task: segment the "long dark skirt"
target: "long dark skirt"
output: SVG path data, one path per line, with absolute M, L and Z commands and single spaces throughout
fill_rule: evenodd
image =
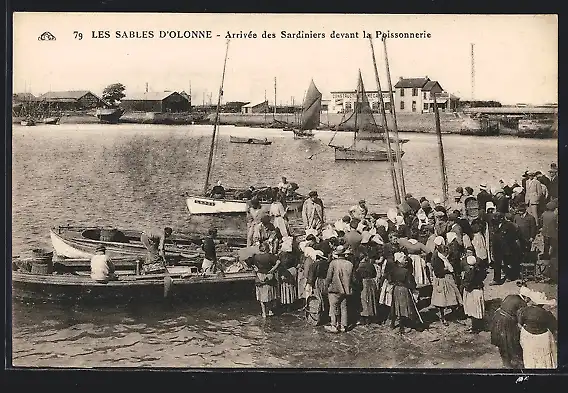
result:
M 513 367 L 518 366 L 523 364 L 522 351 L 520 344 L 520 330 L 518 326 L 517 321 L 513 316 L 507 314 L 500 309 L 497 309 L 492 319 L 490 328 L 491 332 L 491 343 L 499 348 L 504 361 L 510 362 Z
M 362 279 L 361 303 L 361 311 L 360 315 L 364 317 L 372 317 L 376 315 L 377 311 L 377 289 L 375 280 L 372 278 Z
M 395 285 L 393 290 L 392 307 L 392 311 L 394 314 L 394 316 L 401 317 L 405 317 L 411 320 L 416 321 L 421 321 L 418 311 L 411 293 L 409 289 L 403 286 Z

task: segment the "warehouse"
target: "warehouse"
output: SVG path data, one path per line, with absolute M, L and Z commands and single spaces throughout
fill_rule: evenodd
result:
M 48 92 L 40 96 L 37 100 L 49 103 L 51 108 L 55 110 L 77 110 L 97 108 L 106 106 L 106 103 L 96 95 L 89 91 L 80 91 L 62 91 Z
M 151 92 L 135 93 L 129 94 L 121 100 L 121 107 L 129 111 L 156 112 L 189 112 L 191 109 L 191 99 L 189 99 L 179 93 L 170 91 L 166 91 L 162 92 Z

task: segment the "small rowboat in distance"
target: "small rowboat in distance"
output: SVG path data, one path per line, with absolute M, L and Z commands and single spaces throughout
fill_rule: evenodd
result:
M 59 123 L 60 119 L 60 117 L 49 117 L 42 119 L 41 122 L 47 125 L 55 125 Z
M 103 244 L 106 248 L 106 252 L 111 258 L 126 259 L 131 258 L 133 265 L 136 258 L 144 258 L 146 254 L 146 249 L 140 241 L 141 231 L 136 230 L 108 229 L 96 227 L 81 227 L 59 226 L 50 229 L 50 236 L 52 244 L 57 256 L 68 258 L 90 259 L 95 253 L 96 246 Z M 201 247 L 201 242 L 205 235 L 194 234 L 188 235 L 174 233 L 166 242 L 166 257 L 169 262 L 177 263 L 182 260 L 193 259 L 197 261 L 202 260 L 203 254 Z M 246 241 L 237 237 L 222 237 L 218 239 L 221 244 L 217 246 L 218 255 L 227 256 L 232 253 L 232 247 L 244 246 Z
M 12 275 L 13 298 L 24 301 L 34 301 L 72 303 L 88 303 L 103 302 L 116 305 L 138 302 L 146 303 L 164 301 L 164 274 L 138 275 L 118 272 L 118 280 L 101 283 L 93 281 L 88 272 L 77 274 L 37 274 L 15 271 Z M 254 285 L 255 273 L 250 271 L 232 273 L 204 275 L 188 270 L 184 272 L 169 267 L 172 283 L 168 291 L 168 299 L 195 302 L 200 299 L 210 302 L 216 300 L 230 300 L 238 298 L 252 298 L 254 293 Z
M 266 138 L 262 139 L 254 138 L 238 137 L 230 135 L 230 143 L 237 143 L 250 144 L 265 145 L 269 145 L 273 142 L 271 141 L 270 141 Z

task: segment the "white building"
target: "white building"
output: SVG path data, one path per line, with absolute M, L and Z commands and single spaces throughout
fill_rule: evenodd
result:
M 430 80 L 427 76 L 423 78 L 405 78 L 401 77 L 394 87 L 395 91 L 396 112 L 403 112 L 428 113 L 433 112 L 433 104 L 432 93 L 437 92 L 436 101 L 440 111 L 452 111 L 456 110 L 459 98 L 449 93 L 444 91 L 439 82 Z
M 331 94 L 332 98 L 328 108 L 330 113 L 347 113 L 352 111 L 357 98 L 357 90 L 351 91 L 332 91 Z M 374 112 L 379 112 L 380 107 L 378 91 L 366 91 L 367 98 L 371 107 Z M 386 110 L 390 111 L 390 97 L 388 91 L 383 91 L 382 94 Z

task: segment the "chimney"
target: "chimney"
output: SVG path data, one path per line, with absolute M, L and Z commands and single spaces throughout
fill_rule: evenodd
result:
M 401 76 L 399 76 L 399 81 L 403 80 L 403 77 Z
M 425 77 L 425 79 L 429 79 L 427 74 Z

